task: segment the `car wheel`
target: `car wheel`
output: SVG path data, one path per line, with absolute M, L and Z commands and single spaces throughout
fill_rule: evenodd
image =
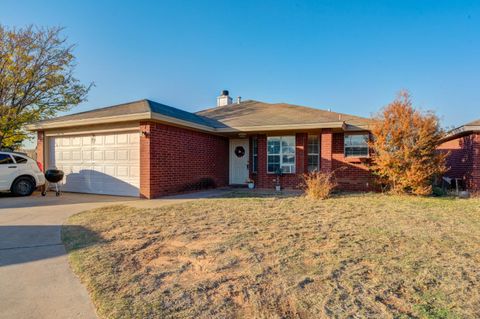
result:
M 35 183 L 33 182 L 31 178 L 25 177 L 21 177 L 16 180 L 12 186 L 12 191 L 15 195 L 22 196 L 28 196 L 32 194 L 35 189 Z

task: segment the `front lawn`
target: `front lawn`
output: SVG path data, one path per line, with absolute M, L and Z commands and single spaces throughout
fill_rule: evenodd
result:
M 141 210 L 119 205 L 86 212 L 72 216 L 61 231 L 73 269 L 87 287 L 99 314 L 103 318 L 391 318 L 480 318 L 480 199 L 467 200 L 401 197 L 378 195 L 347 195 L 316 202 L 299 197 L 273 198 L 257 198 L 242 196 L 241 192 L 233 198 L 203 200 L 149 210 Z

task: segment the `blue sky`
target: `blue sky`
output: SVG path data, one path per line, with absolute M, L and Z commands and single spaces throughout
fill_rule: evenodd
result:
M 84 82 L 94 81 L 96 85 L 89 94 L 89 101 L 74 108 L 74 112 L 145 98 L 193 111 L 213 106 L 217 95 L 223 89 L 229 89 L 232 95 L 269 102 L 286 102 L 365 116 L 369 116 L 391 101 L 400 89 L 409 89 L 417 107 L 436 111 L 445 126 L 459 125 L 480 117 L 480 1 L 258 1 L 32 1 L 2 0 L 0 4 L 0 23 L 9 26 L 23 26 L 29 24 L 66 27 L 65 32 L 71 42 L 78 44 L 75 52 L 78 59 L 77 76 Z

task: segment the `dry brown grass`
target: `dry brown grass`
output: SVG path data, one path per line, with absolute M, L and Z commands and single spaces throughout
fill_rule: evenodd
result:
M 204 200 L 150 210 L 141 210 L 118 206 L 81 213 L 70 218 L 62 233 L 73 268 L 88 288 L 100 316 L 104 318 L 274 318 L 480 318 L 480 199 L 461 200 L 370 195 L 336 196 L 323 201 L 307 201 L 300 197 L 282 198 L 236 198 Z
M 315 200 L 320 200 L 329 198 L 336 185 L 333 179 L 333 173 L 327 173 L 316 171 L 303 175 L 305 195 L 307 198 Z

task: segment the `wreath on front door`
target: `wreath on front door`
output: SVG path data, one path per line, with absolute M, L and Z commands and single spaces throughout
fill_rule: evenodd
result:
M 240 158 L 241 156 L 242 158 L 245 154 L 245 150 L 243 146 L 237 146 L 234 151 L 235 155 Z

